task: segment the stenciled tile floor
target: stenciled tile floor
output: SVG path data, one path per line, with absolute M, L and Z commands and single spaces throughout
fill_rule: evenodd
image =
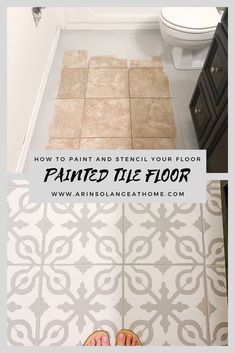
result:
M 127 59 L 118 58 L 113 56 L 94 56 L 89 59 L 86 51 L 67 50 L 64 55 L 63 66 L 58 91 L 58 96 L 55 100 L 55 109 L 52 121 L 49 128 L 49 141 L 46 148 L 53 149 L 132 149 L 162 149 L 175 148 L 176 129 L 172 110 L 168 79 L 163 67 L 160 57 L 154 57 L 150 60 L 130 60 L 129 67 Z
M 111 333 L 112 345 L 117 331 L 123 327 L 132 329 L 139 335 L 144 345 L 227 345 L 227 302 L 220 190 L 219 181 L 210 181 L 207 185 L 207 204 L 31 204 L 28 200 L 28 184 L 19 182 L 10 185 L 8 199 L 9 208 L 8 257 L 8 345 L 30 346 L 37 345 L 74 346 L 81 345 L 84 340 L 93 330 L 106 329 Z

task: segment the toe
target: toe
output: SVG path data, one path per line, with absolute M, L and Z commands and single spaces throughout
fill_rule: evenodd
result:
M 105 336 L 102 336 L 101 340 L 102 342 L 102 346 L 109 346 L 110 345 L 109 338 L 107 335 L 103 335 Z
M 101 345 L 102 341 L 101 343 L 101 337 L 97 336 L 95 340 L 96 342 L 96 346 L 101 346 L 102 344 Z
M 125 346 L 125 335 L 123 333 L 119 333 L 117 339 L 117 345 L 120 346 Z
M 91 346 L 96 346 L 96 341 L 94 340 L 93 339 L 90 343 Z
M 132 342 L 132 346 L 136 346 L 137 344 L 137 342 L 135 338 L 133 338 Z
M 132 344 L 132 335 L 128 334 L 126 338 L 126 346 L 131 346 Z

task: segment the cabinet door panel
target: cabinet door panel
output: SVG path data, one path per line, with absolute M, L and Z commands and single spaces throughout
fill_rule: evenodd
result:
M 228 170 L 228 119 L 227 104 L 222 113 L 218 122 L 212 131 L 210 135 L 203 148 L 207 150 L 207 158 L 208 172 L 218 173 L 220 172 L 225 174 Z
M 228 8 L 226 8 L 223 15 L 221 20 L 222 26 L 223 29 L 227 37 L 228 33 Z
M 210 97 L 216 113 L 218 115 L 221 113 L 227 101 L 227 82 L 228 78 L 227 65 L 227 39 L 222 28 L 221 24 L 219 24 L 214 37 L 203 69 L 203 73 Z
M 204 81 L 202 75 L 199 78 L 199 79 L 192 98 L 190 105 L 190 109 L 198 141 L 200 147 L 202 147 L 204 143 L 207 139 L 216 121 L 216 116 L 213 110 L 210 100 L 208 96 L 206 96 L 207 92 Z
M 213 149 L 207 151 L 208 155 L 207 160 L 207 165 L 208 165 L 207 169 L 208 172 L 217 173 L 227 173 L 228 171 L 228 158 L 226 152 L 228 144 L 228 139 L 227 128 L 221 135 L 217 145 L 215 145 Z

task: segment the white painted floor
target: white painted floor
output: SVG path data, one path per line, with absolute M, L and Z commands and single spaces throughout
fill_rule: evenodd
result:
M 211 346 L 227 345 L 228 335 L 227 297 L 220 181 L 207 181 L 207 201 L 203 204 L 153 204 L 73 203 L 69 204 L 31 203 L 29 199 L 29 185 L 23 180 L 11 184 L 7 198 L 9 211 L 7 253 L 8 266 L 7 271 L 7 337 L 9 346 L 80 346 L 93 331 L 102 329 L 108 331 L 113 345 L 117 331 L 123 327 L 128 328 L 137 333 L 145 346 Z
M 54 100 L 57 96 L 58 85 L 62 68 L 63 57 L 65 50 L 88 50 L 88 57 L 100 55 L 113 55 L 130 59 L 150 59 L 154 56 L 161 56 L 169 79 L 171 95 L 173 98 L 173 108 L 177 131 L 176 145 L 178 149 L 196 149 L 198 146 L 190 113 L 189 108 L 190 100 L 200 72 L 199 70 L 176 70 L 172 61 L 171 54 L 169 48 L 164 47 L 160 32 L 159 30 L 121 31 L 108 31 L 80 30 L 78 31 L 62 31 L 48 80 L 44 96 L 39 113 L 33 137 L 31 142 L 30 149 L 44 149 L 48 141 L 48 132 L 54 109 Z

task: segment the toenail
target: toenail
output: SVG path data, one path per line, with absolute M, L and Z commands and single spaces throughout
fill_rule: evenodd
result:
M 120 333 L 119 337 L 120 339 L 124 339 L 124 334 L 122 333 Z
M 133 337 L 129 334 L 128 337 L 131 338 Z
M 103 336 L 104 341 L 108 342 L 106 341 L 108 341 L 108 336 Z

